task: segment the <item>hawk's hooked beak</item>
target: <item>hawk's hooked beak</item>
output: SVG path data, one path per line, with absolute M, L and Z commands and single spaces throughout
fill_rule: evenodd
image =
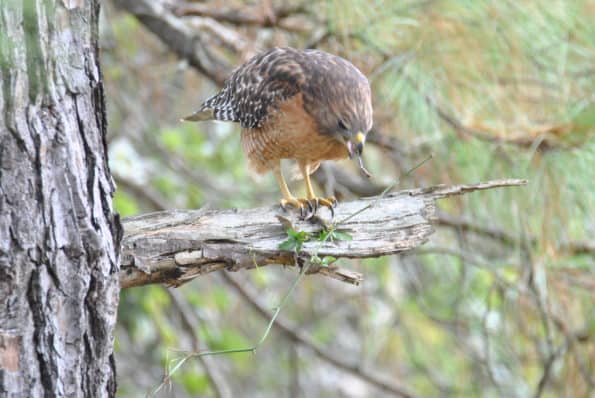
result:
M 362 132 L 358 132 L 353 139 L 346 142 L 348 150 L 349 156 L 352 159 L 354 154 L 356 154 L 360 169 L 365 176 L 369 178 L 372 176 L 366 169 L 363 164 L 362 158 L 361 156 L 365 142 L 365 136 Z
M 351 158 L 352 158 L 355 152 L 359 158 L 361 156 L 363 149 L 363 148 L 365 141 L 365 136 L 362 132 L 358 132 L 352 140 L 347 141 L 347 147 L 350 159 Z

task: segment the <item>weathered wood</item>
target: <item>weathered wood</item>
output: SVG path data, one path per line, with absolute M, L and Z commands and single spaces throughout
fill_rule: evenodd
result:
M 121 227 L 112 209 L 110 196 L 114 189 L 107 163 L 105 109 L 98 56 L 99 1 L 11 0 L 0 2 L 0 397 L 99 397 L 114 396 L 116 387 L 113 340 L 118 301 L 118 253 Z
M 301 220 L 292 212 L 284 212 L 277 206 L 248 209 L 216 210 L 174 210 L 151 213 L 129 218 L 123 221 L 125 232 L 122 249 L 122 266 L 120 274 L 120 283 L 123 288 L 155 283 L 178 285 L 199 275 L 222 269 L 233 271 L 275 264 L 286 265 L 304 265 L 314 254 L 319 257 L 330 256 L 338 258 L 362 258 L 383 256 L 414 248 L 424 243 L 433 231 L 431 223 L 436 211 L 435 199 L 491 188 L 524 185 L 526 180 L 509 179 L 469 185 L 445 186 L 407 190 L 389 194 L 384 197 L 374 197 L 340 204 L 336 209 L 334 220 L 339 231 L 348 232 L 354 239 L 329 242 L 320 242 L 314 238 L 323 228 L 320 223 Z M 287 239 L 286 226 L 288 220 L 296 230 L 308 232 L 311 238 L 297 255 L 292 252 L 279 250 L 279 244 Z M 326 267 L 314 267 L 314 272 L 358 285 L 362 278 L 361 274 L 332 266 Z M 325 208 L 321 216 L 331 218 Z

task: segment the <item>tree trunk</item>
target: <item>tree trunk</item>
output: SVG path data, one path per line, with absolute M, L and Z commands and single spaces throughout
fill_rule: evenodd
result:
M 111 196 L 114 190 L 107 162 L 105 135 L 105 109 L 98 56 L 98 1 L 55 0 L 0 0 L 0 396 L 113 396 L 115 392 L 115 367 L 113 357 L 113 336 L 118 300 L 119 245 L 121 234 L 120 220 L 112 210 Z

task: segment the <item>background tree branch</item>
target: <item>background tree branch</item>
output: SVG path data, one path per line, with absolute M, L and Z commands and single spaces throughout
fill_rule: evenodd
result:
M 231 71 L 231 67 L 227 61 L 210 46 L 206 44 L 207 36 L 201 34 L 190 27 L 173 14 L 163 3 L 159 2 L 140 0 L 116 0 L 114 3 L 131 13 L 149 30 L 155 34 L 173 51 L 181 58 L 186 60 L 197 70 L 217 83 L 221 85 Z

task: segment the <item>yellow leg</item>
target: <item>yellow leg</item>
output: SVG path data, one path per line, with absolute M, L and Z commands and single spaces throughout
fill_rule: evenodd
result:
M 304 179 L 306 184 L 306 189 L 307 199 L 311 200 L 315 198 L 315 196 L 311 182 L 309 169 L 310 170 L 309 164 L 308 164 L 304 162 L 299 162 L 299 166 Z
M 316 213 L 318 206 L 324 206 L 329 208 L 334 216 L 334 211 L 333 209 L 336 205 L 337 202 L 335 198 L 322 198 L 315 196 L 310 177 L 310 164 L 300 160 L 299 165 L 300 169 L 306 184 L 306 192 L 307 198 L 311 206 Z
M 290 205 L 297 209 L 299 209 L 301 217 L 305 218 L 312 211 L 312 207 L 309 202 L 305 199 L 298 199 L 294 197 L 291 193 L 283 176 L 280 165 L 274 169 L 273 172 L 280 188 L 283 197 L 280 202 L 281 207 L 285 209 L 289 205 Z
M 283 197 L 280 202 L 281 205 L 284 209 L 289 205 L 299 210 L 301 218 L 310 218 L 316 213 L 319 206 L 327 206 L 334 216 L 334 207 L 337 201 L 333 198 L 319 198 L 315 196 L 310 177 L 310 165 L 306 162 L 299 162 L 300 169 L 303 175 L 306 185 L 306 194 L 307 198 L 295 198 L 290 192 L 279 165 L 273 169 L 273 173 L 278 183 Z
M 290 200 L 295 199 L 289 190 L 280 168 L 280 167 L 273 169 L 273 172 L 277 181 L 284 199 L 286 200 Z

